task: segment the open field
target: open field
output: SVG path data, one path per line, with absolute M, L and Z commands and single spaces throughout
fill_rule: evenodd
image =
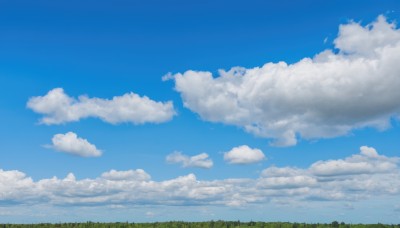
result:
M 96 223 L 92 222 L 82 223 L 61 223 L 53 224 L 49 223 L 31 224 L 1 224 L 1 227 L 6 228 L 15 228 L 19 227 L 23 228 L 38 227 L 46 227 L 51 228 L 55 227 L 60 228 L 75 227 L 79 228 L 80 227 L 85 228 L 94 227 L 109 228 L 113 227 L 118 228 L 151 228 L 155 227 L 164 228 L 196 228 L 205 227 L 220 228 L 249 227 L 272 228 L 365 228 L 363 227 L 372 228 L 400 228 L 400 224 L 348 224 L 336 222 L 336 221 L 329 224 L 321 224 L 317 223 L 315 224 L 297 223 L 275 222 L 251 222 L 229 221 L 219 221 L 197 222 L 190 222 L 172 221 L 170 222 L 140 223 Z

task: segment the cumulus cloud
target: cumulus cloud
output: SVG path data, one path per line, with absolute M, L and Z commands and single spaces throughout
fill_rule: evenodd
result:
M 23 203 L 47 203 L 57 205 L 126 205 L 133 204 L 156 205 L 217 205 L 238 206 L 247 204 L 268 203 L 282 201 L 299 202 L 313 200 L 343 201 L 343 202 L 364 200 L 372 196 L 392 196 L 400 194 L 400 171 L 398 166 L 399 158 L 380 155 L 373 156 L 363 153 L 364 149 L 372 150 L 373 148 L 362 147 L 360 153 L 338 161 L 350 163 L 365 162 L 372 170 L 360 170 L 358 165 L 353 166 L 353 172 L 349 165 L 337 166 L 334 174 L 330 166 L 332 161 L 319 161 L 304 169 L 289 167 L 271 167 L 264 170 L 258 179 L 198 180 L 194 174 L 190 174 L 165 181 L 153 181 L 149 175 L 142 169 L 122 171 L 113 170 L 103 173 L 99 178 L 77 180 L 72 172 L 62 179 L 56 177 L 34 181 L 23 173 L 19 171 L 8 171 L 0 170 L 0 202 Z M 388 163 L 393 164 L 382 169 L 378 163 Z M 327 167 L 318 169 L 314 167 L 323 165 Z
M 237 126 L 257 136 L 272 139 L 272 144 L 278 146 L 288 146 L 295 145 L 299 137 L 306 139 L 328 138 L 345 135 L 354 129 L 366 127 L 373 127 L 381 130 L 390 126 L 390 118 L 400 115 L 400 62 L 400 31 L 394 23 L 389 23 L 383 16 L 379 16 L 377 20 L 365 26 L 358 23 L 352 22 L 340 26 L 338 35 L 334 42 L 336 50 L 326 50 L 316 55 L 312 58 L 305 58 L 293 64 L 288 64 L 284 62 L 273 63 L 269 62 L 261 67 L 250 68 L 234 67 L 228 71 L 220 70 L 218 76 L 214 76 L 210 71 L 197 71 L 189 70 L 185 72 L 165 76 L 164 80 L 172 79 L 175 83 L 175 90 L 180 93 L 185 107 L 198 114 L 203 120 Z
M 144 181 L 149 180 L 151 179 L 150 175 L 145 172 L 145 171 L 141 169 L 136 169 L 138 170 L 119 171 L 115 170 L 111 170 L 102 174 L 101 177 L 104 179 L 113 181 L 124 180 L 139 180 Z
M 269 167 L 262 172 L 259 178 L 253 179 L 246 179 L 198 180 L 194 174 L 190 174 L 172 179 L 161 181 L 154 181 L 143 169 L 121 171 L 111 170 L 102 174 L 98 178 L 78 180 L 72 173 L 61 179 L 56 177 L 34 181 L 24 173 L 16 170 L 0 170 L 0 203 L 19 204 L 34 204 L 38 203 L 56 205 L 84 205 L 88 206 L 111 205 L 115 207 L 129 205 L 213 205 L 240 206 L 248 204 L 270 204 L 276 202 L 304 203 L 304 201 L 324 201 L 353 202 L 379 196 L 387 198 L 400 195 L 400 173 L 398 157 L 387 157 L 376 153 L 374 157 L 364 151 L 374 149 L 362 146 L 360 153 L 335 161 L 341 164 L 347 163 L 351 165 L 339 165 L 331 169 L 332 164 L 336 164 L 333 160 L 316 162 L 307 168 L 283 167 Z M 361 162 L 369 165 L 370 169 L 360 169 L 357 164 Z M 389 163 L 382 168 L 380 164 Z
M 360 148 L 360 154 L 347 158 L 343 160 L 338 160 L 320 161 L 315 163 L 310 167 L 310 171 L 317 176 L 338 176 L 343 175 L 366 174 L 386 172 L 390 172 L 397 167 L 397 158 L 390 159 L 384 156 L 379 156 L 374 148 L 364 146 Z
M 209 160 L 209 154 L 203 153 L 193 156 L 189 156 L 185 155 L 180 152 L 174 152 L 174 153 L 167 155 L 166 160 L 168 163 L 178 163 L 182 164 L 182 167 L 192 167 L 205 168 L 209 169 L 213 166 L 213 162 L 210 158 Z
M 247 146 L 248 145 L 243 145 L 241 146 L 235 147 L 233 148 L 229 151 L 224 153 L 224 160 L 231 164 L 245 164 L 256 163 L 261 161 L 265 159 L 265 156 L 261 150 L 257 149 L 253 149 Z
M 134 93 L 127 93 L 121 96 L 114 96 L 111 100 L 98 98 L 90 98 L 86 96 L 80 96 L 76 99 L 67 95 L 62 88 L 56 88 L 51 90 L 45 95 L 30 98 L 26 106 L 35 112 L 44 115 L 40 122 L 47 125 L 78 121 L 84 118 L 95 117 L 109 123 L 115 124 L 127 122 L 135 124 L 154 123 L 159 123 L 169 121 L 176 114 L 171 101 L 165 102 L 160 102 L 154 101 L 146 96 L 142 97 Z
M 48 145 L 45 147 L 51 148 L 58 151 L 84 157 L 98 157 L 102 155 L 102 151 L 96 148 L 96 146 L 90 143 L 85 139 L 81 138 L 78 137 L 76 133 L 72 132 L 68 132 L 65 134 L 57 134 L 53 136 L 52 141 L 52 145 Z
M 262 177 L 278 177 L 297 176 L 303 175 L 306 173 L 305 170 L 291 167 L 287 167 L 281 168 L 273 166 L 263 170 L 261 174 Z

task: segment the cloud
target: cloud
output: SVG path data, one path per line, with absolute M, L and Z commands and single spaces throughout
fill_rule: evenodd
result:
M 275 189 L 289 189 L 294 188 L 309 187 L 316 184 L 318 182 L 315 178 L 307 176 L 290 176 L 288 177 L 272 177 L 261 179 L 263 180 L 258 183 L 258 186 L 265 188 Z
M 123 123 L 127 122 L 135 124 L 154 123 L 161 123 L 171 120 L 176 113 L 174 109 L 172 101 L 164 102 L 157 102 L 152 100 L 146 96 L 142 97 L 134 93 L 127 93 L 121 96 L 114 96 L 111 100 L 98 98 L 90 98 L 86 96 L 80 96 L 76 99 L 67 95 L 62 88 L 56 88 L 51 90 L 44 96 L 39 96 L 30 98 L 26 106 L 35 112 L 44 115 L 40 122 L 47 125 L 58 124 L 69 122 L 79 121 L 80 119 L 92 117 L 99 118 L 104 121 L 113 124 Z
M 52 141 L 52 145 L 47 146 L 45 147 L 51 148 L 58 151 L 67 153 L 83 157 L 98 157 L 102 155 L 102 151 L 96 148 L 96 146 L 88 142 L 86 139 L 80 138 L 73 132 L 68 132 L 65 134 L 57 134 L 53 136 Z
M 143 169 L 121 171 L 111 170 L 102 174 L 98 178 L 77 180 L 72 172 L 62 179 L 56 177 L 34 181 L 24 173 L 16 170 L 6 171 L 0 169 L 0 204 L 34 204 L 99 206 L 106 205 L 118 206 L 139 205 L 162 205 L 166 206 L 183 205 L 221 205 L 233 207 L 254 204 L 259 204 L 263 205 L 284 202 L 291 204 L 320 201 L 336 201 L 342 203 L 361 201 L 374 197 L 382 196 L 387 199 L 400 195 L 400 170 L 398 166 L 399 157 L 387 157 L 377 153 L 376 156 L 369 156 L 363 152 L 368 147 L 362 147 L 361 152 L 344 159 L 325 161 L 318 161 L 312 164 L 307 168 L 283 167 L 270 167 L 264 170 L 258 178 L 254 179 L 241 178 L 236 180 L 232 178 L 219 180 L 198 180 L 194 174 L 190 174 L 163 181 L 154 181 Z M 371 167 L 371 170 L 362 170 L 356 165 L 352 167 L 348 165 L 337 166 L 336 170 L 330 169 L 332 161 L 343 163 L 354 163 L 363 162 Z M 384 169 L 378 164 L 388 163 L 392 164 Z M 315 169 L 315 166 L 326 165 L 325 169 Z
M 265 156 L 261 150 L 257 149 L 253 149 L 247 146 L 248 145 L 243 145 L 241 146 L 232 148 L 229 152 L 225 152 L 224 155 L 224 160 L 231 164 L 245 164 L 256 163 L 261 161 L 265 159 Z
M 180 152 L 174 152 L 174 153 L 167 155 L 166 160 L 169 163 L 181 163 L 183 168 L 184 167 L 192 167 L 205 168 L 210 169 L 213 165 L 213 161 L 207 157 L 209 157 L 209 155 L 205 153 L 203 153 L 190 157 L 186 155 L 185 155 Z
M 304 175 L 305 173 L 305 171 L 301 169 L 289 167 L 280 168 L 273 166 L 263 170 L 261 174 L 262 177 L 282 177 L 293 176 L 297 176 Z
M 335 176 L 346 175 L 363 174 L 380 173 L 389 172 L 396 168 L 397 164 L 397 159 L 390 159 L 384 156 L 379 156 L 374 148 L 364 146 L 360 148 L 360 154 L 347 158 L 343 160 L 338 160 L 320 161 L 315 163 L 310 167 L 310 171 L 317 176 Z
M 155 213 L 151 211 L 148 211 L 145 213 L 146 217 L 151 218 L 155 217 L 156 214 Z
M 198 114 L 203 120 L 237 126 L 256 136 L 272 139 L 272 144 L 276 146 L 291 146 L 296 144 L 299 137 L 306 139 L 331 138 L 346 135 L 354 129 L 372 127 L 382 130 L 390 126 L 390 119 L 400 114 L 400 58 L 400 31 L 394 23 L 388 23 L 383 16 L 379 16 L 377 20 L 365 26 L 358 23 L 352 22 L 340 26 L 338 35 L 334 42 L 335 50 L 325 50 L 311 58 L 305 58 L 293 64 L 283 62 L 273 63 L 269 62 L 260 67 L 252 68 L 234 67 L 228 71 L 220 70 L 218 76 L 214 76 L 210 71 L 197 71 L 189 70 L 185 72 L 165 76 L 164 80 L 173 79 L 175 83 L 175 90 L 180 93 L 185 107 Z
M 144 181 L 149 180 L 151 179 L 150 175 L 145 172 L 145 171 L 141 169 L 136 169 L 138 170 L 119 171 L 115 170 L 111 170 L 102 174 L 101 177 L 107 180 L 113 181 L 124 180 L 140 180 Z

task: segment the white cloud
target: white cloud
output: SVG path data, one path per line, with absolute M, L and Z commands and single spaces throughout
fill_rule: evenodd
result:
M 151 218 L 155 217 L 155 213 L 151 211 L 148 211 L 145 213 L 146 217 Z
M 24 201 L 29 203 L 32 198 L 38 197 L 37 192 L 35 188 L 35 184 L 31 178 L 26 176 L 26 174 L 19 171 L 15 170 L 8 171 L 0 169 L 0 202 L 5 202 L 9 201 L 10 203 Z
M 291 176 L 287 177 L 273 177 L 263 178 L 263 179 L 259 181 L 258 186 L 265 188 L 269 188 L 276 189 L 274 188 L 281 189 L 299 188 L 302 187 L 309 187 L 316 184 L 317 182 L 318 181 L 314 178 L 309 176 Z
M 339 34 L 338 38 L 334 42 L 335 46 L 343 52 L 350 54 L 357 54 L 363 56 L 373 55 L 380 50 L 375 50 L 389 45 L 397 45 L 400 39 L 400 34 L 398 30 L 396 30 L 396 25 L 388 23 L 384 16 L 380 15 L 374 23 L 366 26 L 367 27 L 362 27 L 357 23 L 352 22 L 352 23 L 345 25 L 341 25 L 339 29 Z
M 232 148 L 229 152 L 225 152 L 224 155 L 224 160 L 231 164 L 245 164 L 256 163 L 261 161 L 265 159 L 265 156 L 261 150 L 255 148 L 254 150 L 246 145 L 236 147 Z
M 319 176 L 337 176 L 344 175 L 365 174 L 389 172 L 396 168 L 398 160 L 394 158 L 390 159 L 384 156 L 379 155 L 374 148 L 364 146 L 360 148 L 360 154 L 347 158 L 343 160 L 338 160 L 320 161 L 315 163 L 311 165 L 310 170 L 314 175 Z
M 54 149 L 58 151 L 84 157 L 98 157 L 102 155 L 102 151 L 96 148 L 96 146 L 88 142 L 86 139 L 80 138 L 73 132 L 68 132 L 65 134 L 57 134 L 53 136 L 52 141 L 52 145 L 46 146 L 47 147 Z
M 284 202 L 291 204 L 303 204 L 307 201 L 337 201 L 342 203 L 362 201 L 379 196 L 389 199 L 400 194 L 400 170 L 398 166 L 399 158 L 380 155 L 374 156 L 368 156 L 363 153 L 365 146 L 360 153 L 337 161 L 350 164 L 360 162 L 368 163 L 372 170 L 362 170 L 357 166 L 345 165 L 337 166 L 336 170 L 330 169 L 332 161 L 318 161 L 306 168 L 280 167 L 271 167 L 264 170 L 259 178 L 253 179 L 246 179 L 198 180 L 194 174 L 190 174 L 172 179 L 161 181 L 155 181 L 142 169 L 121 171 L 112 170 L 104 173 L 96 178 L 79 180 L 71 173 L 62 179 L 56 177 L 34 181 L 24 173 L 15 170 L 11 171 L 0 170 L 0 203 L 20 204 L 80 205 L 93 206 L 110 205 L 114 207 L 132 205 L 198 205 L 213 205 L 240 206 L 252 204 L 258 204 L 263 205 Z M 379 164 L 388 163 L 393 164 L 382 169 Z M 327 166 L 322 169 L 315 169 L 316 166 Z
M 180 93 L 185 107 L 196 113 L 204 120 L 238 126 L 257 136 L 274 139 L 272 144 L 278 146 L 287 146 L 296 145 L 298 137 L 309 139 L 335 137 L 345 135 L 354 129 L 368 127 L 384 129 L 390 126 L 390 118 L 400 114 L 400 56 L 400 30 L 380 16 L 376 21 L 364 27 L 357 23 L 352 22 L 340 26 L 338 37 L 333 41 L 338 51 L 326 50 L 311 58 L 305 58 L 293 64 L 288 64 L 284 62 L 272 63 L 267 63 L 261 67 L 249 68 L 235 67 L 228 71 L 220 70 L 217 78 L 209 71 L 189 71 L 165 76 L 164 81 L 172 78 L 175 82 L 175 89 Z
M 44 115 L 40 122 L 48 125 L 55 124 L 78 121 L 83 118 L 95 117 L 109 123 L 115 124 L 127 122 L 135 124 L 154 123 L 159 123 L 169 121 L 176 114 L 171 101 L 165 102 L 157 102 L 150 99 L 146 96 L 142 97 L 134 93 L 127 93 L 121 96 L 114 96 L 111 100 L 98 98 L 90 98 L 86 96 L 80 96 L 76 99 L 67 95 L 62 88 L 56 88 L 51 90 L 44 96 L 39 96 L 30 98 L 26 106 L 36 112 Z
M 317 179 L 313 176 L 311 176 L 307 170 L 290 167 L 286 167 L 280 168 L 274 166 L 263 170 L 261 173 L 261 177 L 262 177 L 258 183 L 260 187 L 269 188 L 283 189 L 298 188 L 315 186 L 317 183 Z
M 121 171 L 111 170 L 102 174 L 101 177 L 107 180 L 115 181 L 124 180 L 140 180 L 144 181 L 149 180 L 151 179 L 150 175 L 145 172 L 145 171 L 141 169 L 139 169 L 135 170 Z
M 361 146 L 363 147 L 360 147 L 361 154 L 365 156 L 375 158 L 379 157 L 378 153 L 377 152 L 374 148 L 365 146 Z
M 210 158 L 209 160 L 209 155 L 205 153 L 203 153 L 193 156 L 189 156 L 185 155 L 180 152 L 174 152 L 174 153 L 167 155 L 166 160 L 168 163 L 181 163 L 183 167 L 192 167 L 205 168 L 209 169 L 213 166 L 213 162 Z
M 289 167 L 280 168 L 278 167 L 273 166 L 263 170 L 261 174 L 262 177 L 282 177 L 293 176 L 297 176 L 305 174 L 305 171 L 301 169 Z

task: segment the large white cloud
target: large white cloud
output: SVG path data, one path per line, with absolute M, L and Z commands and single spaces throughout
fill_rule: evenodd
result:
M 72 132 L 68 132 L 64 134 L 57 134 L 53 136 L 52 141 L 52 145 L 45 146 L 54 149 L 58 151 L 84 157 L 98 157 L 102 155 L 102 151 L 96 148 L 96 146 L 90 143 L 85 139 L 81 138 L 78 137 L 76 133 Z
M 193 156 L 189 156 L 185 155 L 180 152 L 175 152 L 168 155 L 167 154 L 166 161 L 169 163 L 181 163 L 183 167 L 192 167 L 205 168 L 209 169 L 213 166 L 213 162 L 210 158 L 209 160 L 209 155 L 205 153 L 203 153 Z
M 265 155 L 263 153 L 260 149 L 252 148 L 251 148 L 246 145 L 242 145 L 242 146 L 235 147 L 233 148 L 229 151 L 224 153 L 224 160 L 231 164 L 245 164 L 256 163 L 261 161 L 265 159 Z
M 318 161 L 306 168 L 284 167 L 269 167 L 262 172 L 259 178 L 253 179 L 246 179 L 198 180 L 194 174 L 190 174 L 172 179 L 161 181 L 154 181 L 143 169 L 121 171 L 111 170 L 102 174 L 98 178 L 77 180 L 71 172 L 63 180 L 56 177 L 34 181 L 24 173 L 14 170 L 10 171 L 0 170 L 0 203 L 17 204 L 84 205 L 91 206 L 110 205 L 115 206 L 134 205 L 213 205 L 240 206 L 254 204 L 272 204 L 276 202 L 284 202 L 294 204 L 304 204 L 304 201 L 336 201 L 340 202 L 361 201 L 375 197 L 382 197 L 389 199 L 400 194 L 400 173 L 398 157 L 388 157 L 378 154 L 373 148 L 362 147 L 360 153 L 340 160 Z M 361 169 L 359 163 L 365 164 L 369 169 Z M 336 169 L 331 169 L 333 164 Z
M 396 28 L 395 24 L 387 22 L 381 15 L 376 21 L 363 27 L 358 23 L 352 22 L 340 26 L 338 35 L 334 42 L 336 51 L 326 50 L 311 58 L 305 58 L 293 64 L 288 64 L 284 62 L 272 63 L 267 63 L 261 67 L 249 68 L 235 67 L 228 71 L 220 70 L 217 78 L 208 71 L 188 71 L 164 77 L 175 81 L 175 89 L 180 93 L 185 107 L 196 113 L 204 120 L 238 126 L 255 135 L 273 139 L 273 145 L 284 146 L 296 145 L 298 136 L 307 139 L 336 137 L 347 134 L 354 129 L 368 127 L 384 129 L 390 126 L 390 118 L 400 114 L 400 30 Z
M 129 122 L 134 124 L 155 123 L 165 122 L 171 120 L 176 113 L 172 101 L 164 102 L 157 102 L 152 100 L 146 96 L 142 97 L 134 93 L 127 93 L 121 96 L 114 96 L 111 100 L 98 98 L 90 98 L 86 96 L 80 96 L 76 99 L 67 95 L 62 88 L 55 88 L 43 96 L 31 97 L 27 103 L 27 107 L 38 113 L 45 115 L 41 120 L 41 123 L 48 124 L 59 124 L 69 122 L 78 121 L 83 118 L 94 117 L 99 118 L 106 122 L 114 124 Z

